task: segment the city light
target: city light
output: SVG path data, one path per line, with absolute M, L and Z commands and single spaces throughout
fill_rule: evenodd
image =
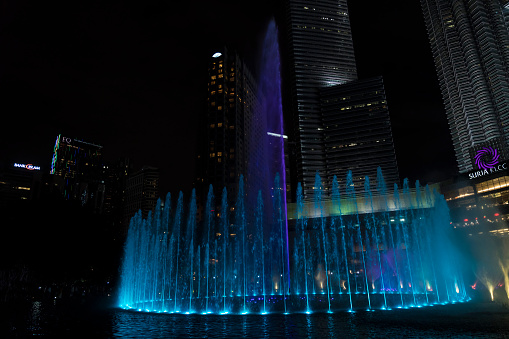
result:
M 283 139 L 288 139 L 288 136 L 275 133 L 269 132 L 267 132 L 267 135 L 277 137 L 283 137 Z
M 14 165 L 13 166 L 17 168 L 23 168 L 29 170 L 40 170 L 40 166 L 36 166 L 31 164 L 26 164 L 14 163 Z

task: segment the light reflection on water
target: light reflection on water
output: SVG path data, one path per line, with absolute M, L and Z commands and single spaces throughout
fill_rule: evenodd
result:
M 66 304 L 31 302 L 25 310 L 25 315 L 21 316 L 21 309 L 9 317 L 5 315 L 0 320 L 10 322 L 10 329 L 5 336 L 2 332 L 5 327 L 0 327 L 0 337 L 42 335 L 52 337 L 70 337 L 111 338 L 119 337 L 132 338 L 280 338 L 284 337 L 289 338 L 383 337 L 400 338 L 417 337 L 432 338 L 455 337 L 470 338 L 488 338 L 508 336 L 509 330 L 509 310 L 493 303 L 469 303 L 417 309 L 385 311 L 366 311 L 329 313 L 293 314 L 205 315 L 162 314 L 130 311 L 114 308 L 109 308 L 71 303 Z
M 355 337 L 388 337 L 395 338 L 422 337 L 431 338 L 456 337 L 489 338 L 506 335 L 509 330 L 509 311 L 494 304 L 482 304 L 480 305 L 451 305 L 429 309 L 396 310 L 391 313 L 383 311 L 349 313 L 345 312 L 331 314 L 323 313 L 310 314 L 232 315 L 206 315 L 156 314 L 118 310 L 113 312 L 113 336 L 136 338 L 140 337 L 161 338 L 166 337 L 215 338 L 316 338 Z

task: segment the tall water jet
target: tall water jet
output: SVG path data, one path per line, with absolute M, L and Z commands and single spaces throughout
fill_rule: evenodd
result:
M 413 219 L 415 222 L 413 229 L 414 241 L 417 246 L 417 250 L 419 261 L 421 268 L 421 272 L 424 292 L 426 297 L 426 304 L 429 303 L 428 290 L 426 282 L 424 265 L 422 258 L 423 256 L 421 248 L 421 231 L 420 233 L 421 227 L 420 222 L 424 216 L 418 214 L 417 220 Z M 415 185 L 416 195 L 415 193 L 416 199 L 416 203 L 418 211 L 422 211 L 421 206 L 421 199 L 420 184 L 418 179 Z
M 306 247 L 305 234 L 307 227 L 307 219 L 305 215 L 304 209 L 304 205 L 302 185 L 299 182 L 297 189 L 297 231 L 300 232 L 300 235 L 296 242 L 299 241 L 302 247 L 302 254 L 303 271 L 302 269 L 303 276 L 303 280 L 305 289 L 306 303 L 306 312 L 310 312 L 309 303 L 309 298 L 308 281 L 307 277 L 308 273 L 307 258 Z
M 286 183 L 285 153 L 284 149 L 286 136 L 284 135 L 283 112 L 282 108 L 280 59 L 278 37 L 278 31 L 274 20 L 271 20 L 267 27 L 266 33 L 261 45 L 259 63 L 257 98 L 258 107 L 256 108 L 252 118 L 252 131 L 249 146 L 249 155 L 246 178 L 247 186 L 246 190 L 251 199 L 247 204 L 248 209 L 254 210 L 256 206 L 256 195 L 260 190 L 263 195 L 263 201 L 268 202 L 272 200 L 271 192 L 266 188 L 273 187 L 275 177 L 279 172 L 279 198 L 281 209 L 281 224 L 274 226 L 279 233 L 281 225 L 282 227 L 284 250 L 283 255 L 285 274 L 284 279 L 287 291 L 290 285 L 290 273 L 288 268 L 290 267 L 287 214 Z M 264 203 L 264 215 L 268 220 L 273 214 L 273 204 Z M 267 254 L 280 256 L 272 251 Z M 267 241 L 267 247 L 271 248 Z M 273 237 L 272 241 L 277 241 Z
M 247 292 L 246 285 L 246 246 L 245 241 L 247 236 L 246 227 L 246 221 L 244 199 L 244 179 L 241 174 L 239 181 L 239 188 L 237 197 L 236 210 L 236 221 L 238 230 L 241 235 L 242 243 L 242 287 L 243 305 L 244 313 L 247 312 L 246 305 Z
M 338 229 L 342 226 L 338 217 L 333 217 L 331 220 L 332 244 L 333 252 L 333 261 L 335 264 L 335 270 L 336 276 L 335 276 L 338 280 L 338 293 L 341 293 L 340 263 L 340 258 L 338 238 Z M 340 202 L 339 187 L 336 176 L 334 175 L 332 185 L 332 193 L 331 197 L 332 209 L 336 208 L 340 211 Z M 331 293 L 334 293 L 331 287 Z
M 355 189 L 353 181 L 352 171 L 348 171 L 346 181 L 346 192 L 350 199 L 352 199 L 354 207 L 355 218 L 356 224 L 352 227 L 357 230 L 357 237 L 359 241 L 360 250 L 363 264 L 365 280 L 365 289 L 367 294 L 368 304 L 369 309 L 371 309 L 371 301 L 368 282 L 366 266 L 366 262 L 364 254 L 364 247 L 362 239 L 358 209 L 357 201 L 355 193 Z
M 167 193 L 164 205 L 163 213 L 162 218 L 163 235 L 162 244 L 163 247 L 162 252 L 163 268 L 162 277 L 162 291 L 161 295 L 162 309 L 165 310 L 165 300 L 167 285 L 167 273 L 168 257 L 172 250 L 171 248 L 168 248 L 171 243 L 169 236 L 169 230 L 171 210 L 171 194 Z M 171 274 L 168 275 L 171 277 Z M 171 267 L 170 270 L 171 273 Z
M 210 184 L 205 208 L 205 217 L 206 237 L 204 243 L 206 247 L 205 254 L 206 279 L 206 312 L 208 312 L 209 298 L 209 277 L 210 255 L 210 246 L 209 244 L 211 241 L 210 233 L 214 226 L 214 218 L 215 214 L 214 205 L 214 197 L 213 188 Z M 215 280 L 215 274 L 214 277 Z
M 222 232 L 223 244 L 223 275 L 223 313 L 227 313 L 226 304 L 226 299 L 227 271 L 226 267 L 227 257 L 227 241 L 229 232 L 228 227 L 229 226 L 228 211 L 227 188 L 226 190 L 226 186 L 223 190 L 222 194 L 220 220 Z
M 323 246 L 323 257 L 325 268 L 326 283 L 328 304 L 328 311 L 331 312 L 330 303 L 329 275 L 328 266 L 327 247 L 327 237 L 325 231 L 325 221 L 323 217 L 322 192 L 322 185 L 320 176 L 318 171 L 315 176 L 315 187 L 314 194 L 315 208 L 318 212 L 319 219 L 322 236 Z
M 369 209 L 371 212 L 371 219 L 372 227 L 374 242 L 374 246 L 376 246 L 376 250 L 380 274 L 382 288 L 382 292 L 384 297 L 384 309 L 387 309 L 387 302 L 385 284 L 380 255 L 380 250 L 378 234 L 376 221 L 374 213 L 373 198 L 370 187 L 369 177 L 367 175 L 365 178 L 365 191 L 368 196 L 367 202 L 369 205 Z M 369 221 L 368 224 L 369 226 Z
M 188 312 L 192 313 L 192 298 L 194 290 L 194 272 L 193 267 L 194 259 L 195 239 L 196 217 L 196 197 L 195 190 L 193 189 L 190 203 L 189 210 L 187 229 L 187 233 L 186 238 L 189 239 L 189 244 L 187 245 L 189 250 L 189 262 L 188 260 L 189 268 L 189 284 L 188 288 L 189 290 L 189 308 Z
M 403 240 L 405 248 L 405 252 L 407 261 L 407 268 L 409 272 L 409 282 L 412 293 L 413 301 L 413 305 L 417 304 L 416 298 L 415 285 L 413 279 L 412 268 L 412 264 L 410 259 L 409 250 L 408 243 L 409 245 L 409 240 L 407 228 L 404 222 L 407 220 L 406 211 L 404 215 L 400 212 L 401 202 L 398 189 L 397 184 L 394 184 L 394 191 L 396 206 L 398 212 L 397 219 L 398 219 L 397 224 L 401 227 L 401 231 L 403 235 Z M 408 180 L 404 178 L 404 186 L 408 187 Z
M 266 313 L 266 306 L 265 273 L 265 257 L 264 234 L 263 227 L 264 213 L 263 215 L 264 207 L 263 200 L 261 191 L 259 191 L 257 196 L 256 219 L 256 226 L 257 232 L 260 236 L 261 243 L 260 247 L 261 257 L 261 281 L 261 287 L 262 291 L 261 291 L 263 298 L 263 313 Z M 257 277 L 260 278 L 260 276 Z
M 389 214 L 389 210 L 386 184 L 383 176 L 381 167 L 379 166 L 377 169 L 377 190 L 380 195 L 382 199 L 382 206 L 385 211 L 383 214 L 383 218 L 389 232 L 389 236 L 391 244 L 396 276 L 396 284 L 400 298 L 402 307 L 404 305 L 403 296 L 402 290 L 400 282 L 400 275 L 398 262 L 397 255 L 397 248 L 396 248 Z
M 332 199 L 333 207 L 337 208 L 337 211 L 339 215 L 339 226 L 341 230 L 342 253 L 343 255 L 345 267 L 345 275 L 348 288 L 348 292 L 350 307 L 350 311 L 354 310 L 353 309 L 352 295 L 351 291 L 347 254 L 345 238 L 345 226 L 343 223 L 343 219 L 341 209 L 341 201 L 338 181 L 336 176 L 333 177 L 332 192 Z M 339 267 L 338 269 L 338 279 L 340 279 Z M 340 289 L 341 287 L 341 281 L 340 283 Z
M 276 224 L 279 229 L 279 246 L 281 258 L 281 286 L 283 297 L 283 301 L 285 313 L 286 313 L 286 303 L 287 285 L 289 280 L 287 278 L 287 271 L 285 268 L 288 256 L 286 251 L 288 247 L 287 246 L 288 241 L 287 234 L 287 226 L 285 215 L 286 215 L 283 197 L 283 189 L 280 185 L 279 173 L 276 173 L 274 184 L 274 208 L 276 219 Z
M 174 228 L 174 237 L 177 243 L 177 245 L 175 257 L 177 258 L 176 263 L 175 283 L 174 292 L 174 312 L 178 312 L 177 305 L 177 298 L 178 290 L 179 282 L 178 284 L 179 270 L 179 259 L 181 254 L 180 250 L 181 234 L 181 228 L 183 221 L 183 194 L 181 191 L 179 194 L 176 210 L 174 225 L 173 230 Z
M 439 302 L 440 304 L 440 296 L 436 273 L 434 260 L 433 253 L 431 249 L 431 238 L 430 233 L 431 233 L 429 229 L 425 229 L 424 231 L 428 249 L 428 252 L 431 259 L 430 261 L 431 263 L 433 275 L 435 290 L 438 304 Z M 432 198 L 429 186 L 427 184 L 426 187 L 426 201 L 428 206 L 432 206 Z

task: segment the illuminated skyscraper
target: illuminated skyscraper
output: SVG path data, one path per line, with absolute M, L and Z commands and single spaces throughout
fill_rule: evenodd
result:
M 319 88 L 343 84 L 357 79 L 357 73 L 347 4 L 347 0 L 329 0 L 309 2 L 305 1 L 287 0 L 285 11 L 285 34 L 283 38 L 286 66 L 286 97 L 286 129 L 293 147 L 290 159 L 290 165 L 292 177 L 291 187 L 297 187 L 296 182 L 302 182 L 305 196 L 309 196 L 314 185 L 316 170 L 323 174 L 326 170 L 325 161 L 324 136 L 320 110 Z
M 495 146 L 503 160 L 508 158 L 509 131 L 509 0 L 421 0 L 425 20 L 453 142 L 457 163 L 460 173 L 464 173 L 474 169 L 474 158 L 477 151 L 484 147 Z
M 382 78 L 357 81 L 357 72 L 347 4 L 347 0 L 326 0 L 309 2 L 298 0 L 286 0 L 283 45 L 284 80 L 286 132 L 289 136 L 291 185 L 294 191 L 299 181 L 303 184 L 304 199 L 312 198 L 316 172 L 320 172 L 326 187 L 330 187 L 334 174 L 340 180 L 345 179 L 347 170 L 352 170 L 355 179 L 354 184 L 359 192 L 364 189 L 363 181 L 366 175 L 376 177 L 376 167 L 382 166 L 390 183 L 399 182 L 399 178 L 388 111 Z
M 373 180 L 377 177 L 377 168 L 381 167 L 384 178 L 389 185 L 389 191 L 393 183 L 399 183 L 399 174 L 393 140 L 388 106 L 382 77 L 354 81 L 343 85 L 323 88 L 320 95 L 323 120 L 324 136 L 324 145 L 326 157 L 326 183 L 331 183 L 335 175 L 341 185 L 345 181 L 347 172 L 351 169 L 353 176 L 353 182 L 358 192 L 363 192 L 365 176 Z
M 105 185 L 103 172 L 102 150 L 102 146 L 87 142 L 74 138 L 58 135 L 55 143 L 50 173 L 59 178 L 63 183 L 63 190 L 64 198 L 68 200 L 79 200 L 83 206 L 87 205 L 102 211 L 104 201 Z
M 208 75 L 207 107 L 206 114 L 202 117 L 197 169 L 198 173 L 196 183 L 198 200 L 203 198 L 207 195 L 209 184 L 213 185 L 216 197 L 220 197 L 223 187 L 227 188 L 229 197 L 234 198 L 237 193 L 240 174 L 246 176 L 248 157 L 248 150 L 252 148 L 250 144 L 251 140 L 250 136 L 253 132 L 252 122 L 253 112 L 256 106 L 256 83 L 251 73 L 237 53 L 230 52 L 225 48 L 220 52 L 214 53 L 209 60 Z

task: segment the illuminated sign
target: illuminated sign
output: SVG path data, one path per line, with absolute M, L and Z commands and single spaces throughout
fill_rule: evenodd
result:
M 24 164 L 14 163 L 14 167 L 19 168 L 23 168 L 29 170 L 40 170 L 40 168 L 41 167 L 30 164 Z
M 479 171 L 475 171 L 468 174 L 470 180 L 471 179 L 475 179 L 498 172 L 503 171 L 508 169 L 507 164 L 507 162 L 505 162 L 489 168 L 480 169 Z
M 475 163 L 479 170 L 471 172 L 468 175 L 469 179 L 474 179 L 482 177 L 498 172 L 502 171 L 507 170 L 507 162 L 499 163 L 500 156 L 496 148 L 488 147 L 484 147 L 477 151 L 474 157 Z
M 218 52 L 214 53 L 212 56 L 213 58 L 217 58 L 221 56 L 222 54 Z
M 67 137 L 61 137 L 61 142 L 69 144 L 71 144 L 72 140 L 71 138 Z
M 498 164 L 499 156 L 497 149 L 490 147 L 485 147 L 477 151 L 477 152 L 475 156 L 475 162 L 479 169 L 482 170 L 486 170 L 494 168 Z

